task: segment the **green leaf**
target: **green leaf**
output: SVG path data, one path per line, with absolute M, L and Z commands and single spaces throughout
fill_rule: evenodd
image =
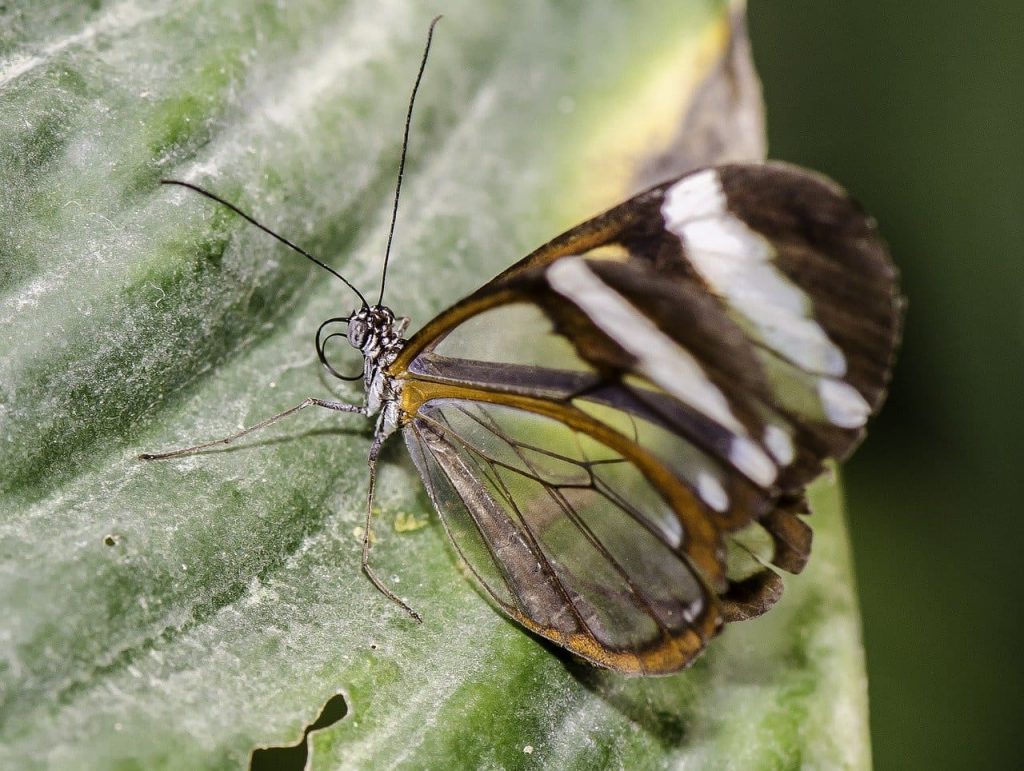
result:
M 195 768 L 244 766 L 254 748 L 294 744 L 335 693 L 345 698 L 344 718 L 309 735 L 312 767 L 420 766 L 657 767 L 865 767 L 868 763 L 863 655 L 846 538 L 834 482 L 821 483 L 815 492 L 817 542 L 809 569 L 790 581 L 780 606 L 759 620 L 731 626 L 690 671 L 658 680 L 628 679 L 574 662 L 499 616 L 462 575 L 399 441 L 384 454 L 373 563 L 380 574 L 425 617 L 420 627 L 378 594 L 358 570 L 370 426 L 351 416 L 303 414 L 232 449 L 165 463 L 141 464 L 136 453 L 216 438 L 335 386 L 320 377 L 310 337 L 322 319 L 352 310 L 352 293 L 264 235 L 197 196 L 156 184 L 165 175 L 204 183 L 325 259 L 369 293 L 377 285 L 406 103 L 431 12 L 412 2 L 68 2 L 17 6 L 0 17 L 0 574 L 0 766 Z M 725 107 L 707 94 L 724 93 L 727 2 L 486 3 L 451 0 L 440 27 L 417 107 L 388 300 L 420 323 L 538 244 L 665 170 L 759 147 L 756 81 L 740 106 L 750 125 L 733 135 L 693 119 Z M 674 136 L 688 110 L 690 138 Z

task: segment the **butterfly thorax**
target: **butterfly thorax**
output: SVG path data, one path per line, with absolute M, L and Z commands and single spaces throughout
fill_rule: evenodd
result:
M 361 352 L 364 358 L 364 370 L 363 377 L 367 400 L 366 409 L 367 416 L 380 413 L 377 426 L 377 433 L 387 436 L 399 426 L 401 413 L 399 405 L 401 387 L 399 382 L 387 374 L 387 367 L 395 361 L 406 343 L 402 335 L 409 322 L 407 318 L 396 318 L 392 310 L 382 304 L 363 308 L 352 314 L 348 322 L 347 339 L 352 346 Z

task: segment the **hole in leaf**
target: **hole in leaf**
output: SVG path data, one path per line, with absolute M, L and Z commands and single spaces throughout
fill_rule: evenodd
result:
M 120 537 L 116 534 L 108 534 L 103 538 L 103 543 L 107 546 L 112 547 L 117 545 L 120 541 Z
M 305 728 L 300 741 L 291 746 L 258 748 L 253 750 L 250 763 L 250 771 L 304 771 L 308 758 L 308 737 L 310 733 L 327 728 L 344 718 L 347 713 L 347 705 L 342 694 L 336 694 L 327 700 L 315 721 Z

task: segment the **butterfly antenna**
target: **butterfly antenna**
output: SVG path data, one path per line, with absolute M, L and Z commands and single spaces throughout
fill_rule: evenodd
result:
M 354 292 L 361 302 L 363 307 L 368 307 L 368 303 L 358 289 L 338 272 L 294 243 L 265 226 L 230 202 L 207 190 L 191 183 L 169 179 L 161 179 L 159 184 L 180 186 L 189 189 L 226 207 L 247 221 L 330 273 L 340 280 Z
M 398 210 L 399 200 L 406 160 L 413 109 L 416 97 L 425 68 L 435 27 L 442 17 L 438 15 L 430 23 L 427 39 L 419 69 L 409 102 L 406 120 L 392 213 L 382 273 L 380 291 L 377 304 L 382 304 L 385 288 L 385 284 Z

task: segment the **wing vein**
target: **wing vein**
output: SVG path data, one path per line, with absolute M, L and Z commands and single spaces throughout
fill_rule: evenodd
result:
M 574 526 L 612 567 L 624 582 L 626 586 L 649 616 L 654 620 L 665 639 L 672 639 L 672 634 L 655 611 L 653 601 L 633 580 L 623 565 L 607 548 L 561 492 L 567 486 L 556 484 L 547 485 L 542 483 L 542 487 L 554 503 L 559 507 Z M 595 477 L 585 465 L 592 483 L 584 489 L 589 489 L 645 527 L 655 536 L 659 536 L 643 517 L 637 519 L 630 510 L 620 506 L 597 487 Z M 538 474 L 535 465 L 518 449 L 518 440 L 513 440 L 499 432 L 498 426 L 483 408 L 478 408 L 492 425 L 491 430 L 511 447 L 533 474 Z M 670 548 L 673 554 L 682 558 L 675 550 Z M 524 526 L 528 527 L 523 517 Z

